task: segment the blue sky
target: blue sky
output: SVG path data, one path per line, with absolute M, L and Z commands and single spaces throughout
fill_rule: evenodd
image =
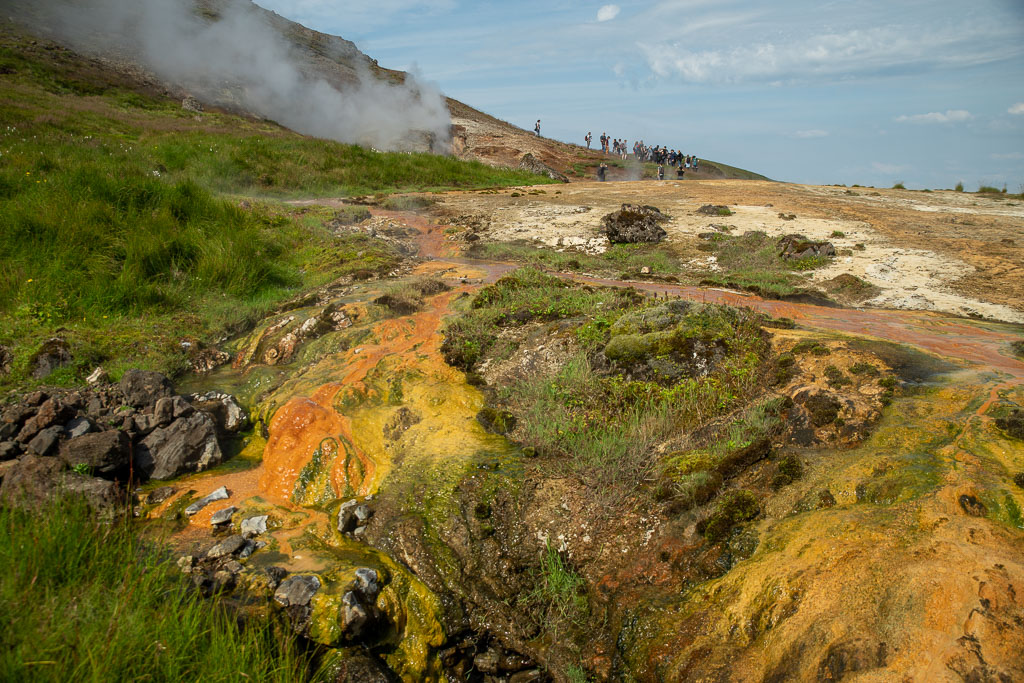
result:
M 948 188 L 961 180 L 969 190 L 982 183 L 1019 191 L 1024 182 L 1024 0 L 904 0 L 814 1 L 670 0 L 649 2 L 400 0 L 257 0 L 258 4 L 312 28 L 345 37 L 384 66 L 416 71 L 452 97 L 529 130 L 540 117 L 544 135 L 581 144 L 586 131 L 667 146 L 788 181 L 889 186 L 900 180 L 913 188 Z

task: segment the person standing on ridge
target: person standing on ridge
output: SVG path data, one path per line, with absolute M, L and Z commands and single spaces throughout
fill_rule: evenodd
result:
M 538 119 L 536 122 L 534 130 L 535 130 L 535 135 L 539 137 L 540 135 L 541 121 Z
M 587 145 L 587 148 L 590 149 L 591 145 L 592 137 L 592 133 L 588 131 L 588 132 L 585 137 L 585 141 Z
M 602 162 L 599 166 L 597 170 L 597 176 L 599 181 L 604 182 L 607 169 L 607 165 Z

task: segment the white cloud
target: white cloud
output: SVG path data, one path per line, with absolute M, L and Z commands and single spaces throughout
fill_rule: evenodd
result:
M 794 134 L 795 137 L 800 138 L 818 138 L 827 136 L 829 134 L 828 131 L 817 129 L 806 130 L 796 131 Z
M 948 123 L 963 122 L 973 118 L 970 112 L 965 110 L 948 110 L 945 112 L 931 112 L 923 114 L 907 115 L 903 115 L 895 118 L 895 122 L 920 124 L 935 123 Z
M 600 8 L 597 13 L 597 22 L 603 22 L 614 19 L 620 12 L 620 8 L 618 5 L 610 4 L 609 5 L 605 5 Z
M 1024 102 L 1014 103 L 1008 110 L 1008 113 L 1016 115 L 1024 114 Z
M 989 26 L 947 26 L 911 27 L 904 25 L 875 26 L 839 32 L 804 24 L 802 34 L 786 33 L 784 28 L 751 23 L 761 29 L 760 35 L 734 35 L 730 41 L 735 47 L 704 49 L 695 48 L 690 40 L 638 41 L 638 46 L 655 75 L 661 77 L 677 77 L 689 82 L 706 83 L 820 81 L 926 71 L 983 64 L 1018 56 L 1024 52 L 1018 44 L 1002 39 L 1009 29 Z M 767 43 L 761 36 L 773 34 L 781 36 Z
M 909 166 L 885 163 L 881 162 L 872 162 L 871 166 L 876 171 L 887 174 L 894 174 L 909 170 L 912 168 Z

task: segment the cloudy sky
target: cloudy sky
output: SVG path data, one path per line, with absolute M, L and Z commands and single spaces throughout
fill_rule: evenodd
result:
M 607 3 L 582 0 L 520 0 L 512 3 L 489 0 L 256 0 L 260 5 L 317 30 L 344 36 L 388 68 L 415 69 L 451 97 L 530 130 L 539 117 L 544 135 L 579 143 L 587 131 L 667 146 L 788 181 L 890 186 L 899 180 L 914 188 L 947 188 L 961 180 L 969 190 L 982 183 L 1019 191 L 1024 181 L 1024 0 L 778 0 L 770 3 L 745 0 L 675 0 Z

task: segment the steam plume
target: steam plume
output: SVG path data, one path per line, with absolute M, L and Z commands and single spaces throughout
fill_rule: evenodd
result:
M 206 102 L 231 103 L 305 134 L 383 149 L 404 149 L 419 147 L 413 140 L 427 136 L 435 149 L 448 149 L 450 116 L 440 91 L 410 75 L 400 85 L 375 78 L 368 62 L 353 49 L 345 64 L 351 71 L 350 83 L 337 88 L 312 70 L 313 60 L 303 57 L 268 21 L 270 14 L 245 0 L 226 0 L 205 3 L 205 13 L 191 0 L 36 0 L 27 11 L 33 22 L 80 51 L 108 56 L 114 51 L 137 60 L 169 84 L 182 87 Z

